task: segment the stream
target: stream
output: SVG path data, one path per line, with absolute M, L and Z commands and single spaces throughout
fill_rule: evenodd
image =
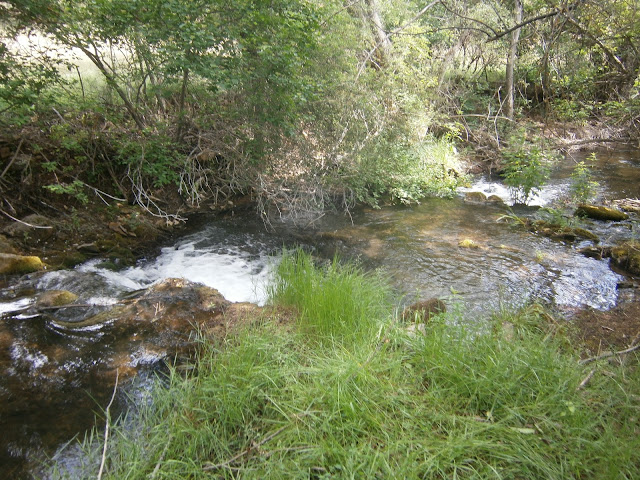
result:
M 540 300 L 567 314 L 581 308 L 609 310 L 622 301 L 633 301 L 617 287 L 626 278 L 610 269 L 608 261 L 589 258 L 577 252 L 580 247 L 593 244 L 589 241 L 569 243 L 539 236 L 504 220 L 506 215 L 533 216 L 540 206 L 550 205 L 567 194 L 572 165 L 585 157 L 581 154 L 564 160 L 554 171 L 552 180 L 527 206 L 509 207 L 494 203 L 474 203 L 465 200 L 465 192 L 481 192 L 510 201 L 508 190 L 497 179 L 487 175 L 476 178 L 453 199 L 428 199 L 414 207 L 361 208 L 349 215 L 324 215 L 305 230 L 284 224 L 269 232 L 259 218 L 250 215 L 226 219 L 200 218 L 198 229 L 163 249 L 158 257 L 141 261 L 137 266 L 116 272 L 101 267 L 98 259 L 72 269 L 26 275 L 0 292 L 0 367 L 2 371 L 0 378 L 0 468 L 3 478 L 35 478 L 43 460 L 59 451 L 59 462 L 74 463 L 60 448 L 95 425 L 97 417 L 112 395 L 116 372 L 114 365 L 127 364 L 139 374 L 118 392 L 115 411 L 125 409 L 130 397 L 152 388 L 154 372 L 163 369 L 170 350 L 155 348 L 141 340 L 122 342 L 113 326 L 98 324 L 72 330 L 61 328 L 62 323 L 113 308 L 122 298 L 167 278 L 179 277 L 215 288 L 229 301 L 263 304 L 266 300 L 265 286 L 283 246 L 303 245 L 320 258 L 330 258 L 335 254 L 360 261 L 366 269 L 380 269 L 391 279 L 401 306 L 417 300 L 436 297 L 461 304 L 471 320 L 488 315 L 502 304 L 517 305 L 531 299 Z M 599 200 L 640 197 L 640 153 L 636 150 L 598 152 L 598 162 L 594 169 L 594 179 L 599 182 Z M 67 290 L 76 294 L 83 309 L 66 308 L 42 314 L 31 309 L 39 293 L 50 290 Z M 634 236 L 633 221 L 610 223 L 585 220 L 585 224 L 607 244 Z M 474 249 L 459 246 L 464 240 L 472 240 Z

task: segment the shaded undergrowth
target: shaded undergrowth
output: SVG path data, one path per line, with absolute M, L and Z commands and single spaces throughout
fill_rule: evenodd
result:
M 185 375 L 173 369 L 165 386 L 156 389 L 152 403 L 142 408 L 134 420 L 115 423 L 109 440 L 104 478 L 194 479 L 199 478 L 431 478 L 571 479 L 637 478 L 640 473 L 639 423 L 640 385 L 636 357 L 626 356 L 626 361 L 582 366 L 558 325 L 538 306 L 496 313 L 489 324 L 473 325 L 452 313 L 435 317 L 424 333 L 408 334 L 406 326 L 392 321 L 392 306 L 381 281 L 351 266 L 341 267 L 337 262 L 318 268 L 307 255 L 297 252 L 285 258 L 272 289 L 273 300 L 299 309 L 299 324 L 288 330 L 267 320 L 215 344 L 202 338 L 202 349 L 191 374 Z M 94 477 L 101 459 L 103 439 L 86 440 L 85 471 Z

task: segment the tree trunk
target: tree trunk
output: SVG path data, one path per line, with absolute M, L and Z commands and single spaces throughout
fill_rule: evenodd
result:
M 87 56 L 103 75 L 108 85 L 113 88 L 124 103 L 125 107 L 140 130 L 144 129 L 145 125 L 136 108 L 124 91 L 117 82 L 113 75 L 109 71 L 99 56 L 93 53 L 84 46 L 78 43 L 79 44 L 68 44 L 77 48 L 78 48 Z
M 507 93 L 506 104 L 506 116 L 510 119 L 514 119 L 515 90 L 514 73 L 517 56 L 518 45 L 521 29 L 519 28 L 510 33 L 510 43 L 506 67 L 506 89 Z M 522 22 L 523 12 L 523 5 L 522 0 L 514 0 L 514 20 L 516 25 Z
M 374 34 L 377 41 L 378 50 L 381 54 L 381 58 L 383 61 L 387 59 L 390 53 L 391 47 L 391 41 L 384 25 L 377 0 L 367 0 L 369 17 Z
M 181 91 L 179 99 L 179 107 L 177 127 L 176 135 L 175 139 L 178 144 L 183 140 L 185 125 L 185 118 L 186 114 L 185 109 L 186 94 L 187 90 L 189 75 L 189 71 L 186 67 L 183 71 L 183 79 Z

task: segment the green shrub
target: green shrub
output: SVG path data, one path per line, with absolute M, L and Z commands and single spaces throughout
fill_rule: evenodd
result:
M 366 151 L 362 152 L 360 160 L 352 169 L 348 176 L 349 184 L 355 191 L 359 200 L 376 207 L 382 197 L 388 197 L 392 203 L 413 204 L 428 196 L 451 196 L 462 180 L 458 172 L 459 168 L 457 151 L 450 139 L 430 139 L 414 144 L 381 140 Z
M 505 183 L 509 188 L 512 199 L 516 204 L 527 204 L 535 193 L 539 192 L 550 177 L 549 157 L 535 144 L 527 141 L 523 134 L 519 132 L 512 137 L 510 145 L 502 153 L 504 167 L 502 175 Z
M 591 165 L 587 164 L 583 161 L 576 164 L 571 175 L 570 195 L 572 200 L 576 203 L 585 203 L 593 199 L 596 195 L 599 184 L 592 179 L 591 169 Z M 596 162 L 597 158 L 595 152 L 588 156 L 588 161 L 592 164 Z

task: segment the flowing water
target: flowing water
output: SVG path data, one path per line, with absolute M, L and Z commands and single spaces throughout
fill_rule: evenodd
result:
M 350 215 L 325 215 L 306 230 L 289 226 L 269 233 L 258 219 L 250 217 L 205 220 L 195 232 L 164 248 L 158 257 L 119 272 L 105 270 L 94 260 L 74 269 L 27 276 L 0 292 L 0 341 L 3 347 L 0 357 L 0 428 L 4 432 L 0 441 L 0 470 L 5 478 L 31 478 L 25 470 L 35 468 L 45 452 L 51 455 L 60 445 L 95 424 L 95 414 L 109 402 L 115 380 L 114 359 L 119 359 L 140 372 L 136 380 L 125 387 L 129 392 L 145 390 L 154 370 L 161 367 L 168 353 L 134 343 L 119 343 L 110 326 L 96 325 L 71 331 L 60 328 L 58 322 L 112 308 L 122 297 L 168 277 L 183 277 L 218 289 L 229 301 L 265 302 L 265 288 L 277 254 L 285 245 L 302 244 L 326 259 L 337 253 L 343 257 L 360 259 L 367 268 L 379 268 L 391 278 L 401 303 L 435 297 L 464 304 L 471 320 L 495 310 L 501 302 L 519 304 L 530 298 L 545 301 L 563 311 L 579 308 L 611 309 L 621 300 L 617 285 L 624 278 L 610 269 L 607 261 L 587 258 L 576 251 L 591 242 L 569 244 L 536 235 L 503 220 L 506 214 L 534 215 L 538 207 L 514 207 L 510 212 L 505 205 L 467 203 L 463 196 L 465 190 L 500 196 L 509 202 L 508 190 L 496 179 L 487 176 L 477 178 L 454 199 L 426 199 L 420 206 L 357 210 Z M 600 152 L 595 172 L 602 199 L 640 198 L 640 154 L 636 151 Z M 60 288 L 77 294 L 85 309 L 63 309 L 44 315 L 31 309 L 39 292 Z M 533 205 L 547 205 L 567 194 L 573 160 L 568 158 L 554 173 L 551 183 L 532 200 Z M 612 224 L 591 221 L 590 226 L 606 243 L 633 235 L 632 222 Z M 475 248 L 460 247 L 463 240 L 472 240 Z M 123 393 L 119 405 L 125 405 Z

